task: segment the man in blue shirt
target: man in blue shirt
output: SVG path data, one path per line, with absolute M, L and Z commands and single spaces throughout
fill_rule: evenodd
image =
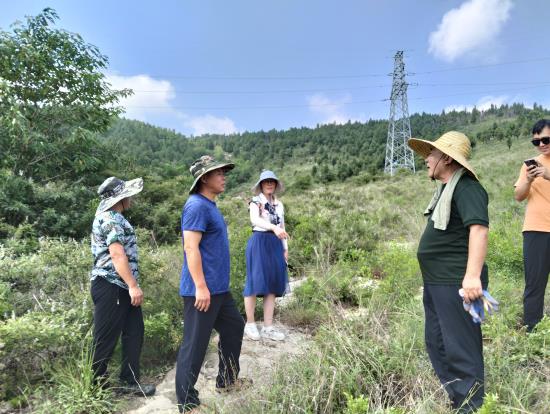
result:
M 214 200 L 225 190 L 225 172 L 234 168 L 234 164 L 216 162 L 211 156 L 203 156 L 192 164 L 190 171 L 196 179 L 189 192 L 190 196 L 184 206 L 181 221 L 184 251 L 184 260 L 181 277 L 180 292 L 184 302 L 184 338 L 178 354 L 176 376 L 176 390 L 180 412 L 191 410 L 200 405 L 198 391 L 194 388 L 206 353 L 212 330 L 217 330 L 220 336 L 218 347 L 219 359 L 219 370 L 216 381 L 216 390 L 221 391 L 230 391 L 249 385 L 249 381 L 238 379 L 240 354 L 244 328 L 244 321 L 237 309 L 229 289 L 230 267 L 229 243 L 225 221 Z

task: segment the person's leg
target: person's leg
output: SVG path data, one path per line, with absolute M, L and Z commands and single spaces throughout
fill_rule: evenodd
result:
M 122 296 L 125 294 L 124 300 L 129 308 L 124 325 L 123 325 L 121 341 L 122 343 L 122 360 L 120 378 L 121 382 L 129 384 L 134 384 L 138 382 L 140 378 L 140 357 L 143 343 L 144 331 L 144 325 L 141 305 L 137 307 L 131 305 L 130 297 L 127 291 L 121 293 L 121 305 L 123 301 Z
M 252 296 L 246 296 L 244 297 L 244 301 L 245 311 L 247 319 L 247 323 L 255 323 L 255 316 L 256 296 L 254 295 Z
M 543 316 L 545 289 L 547 285 L 550 268 L 550 233 L 538 232 L 523 232 L 523 250 L 525 274 L 525 286 L 523 302 L 524 310 L 524 316 L 523 320 L 529 332 L 532 331 L 536 324 L 541 320 Z
M 275 295 L 273 294 L 269 294 L 265 295 L 263 300 L 264 318 L 264 327 L 268 327 L 272 325 L 275 305 Z
M 460 409 L 459 413 L 466 413 L 473 412 L 483 404 L 484 388 L 484 367 L 481 328 L 479 324 L 474 323 L 469 313 L 464 310 L 461 298 L 458 293 L 459 286 L 431 286 L 432 298 L 441 329 L 450 380 L 446 387 L 452 400 L 454 408 Z
M 431 295 L 430 285 L 425 284 L 423 294 L 423 302 L 425 314 L 425 343 L 428 355 L 435 372 L 441 383 L 445 385 L 451 381 L 451 378 L 448 371 L 448 365 L 446 359 L 445 349 L 442 336 L 441 329 L 437 315 Z M 451 392 L 453 391 L 447 388 L 447 392 Z M 450 394 L 451 399 L 454 397 Z
M 180 347 L 177 359 L 176 374 L 176 393 L 180 410 L 187 410 L 200 404 L 198 392 L 194 387 L 198 378 L 202 364 L 204 360 L 214 324 L 222 302 L 219 297 L 221 295 L 213 295 L 211 298 L 211 303 L 207 312 L 199 311 L 194 307 L 195 297 L 184 297 L 184 331 L 183 342 Z
M 216 387 L 221 388 L 225 387 L 233 383 L 237 379 L 240 369 L 239 361 L 242 343 L 244 327 L 244 320 L 238 311 L 234 301 L 230 293 L 222 294 L 223 302 L 214 325 L 214 327 L 220 334 L 218 346 L 219 362 L 219 370 L 216 382 Z
M 94 304 L 93 352 L 93 359 L 92 366 L 94 373 L 94 377 L 99 380 L 103 380 L 107 375 L 107 366 L 122 330 L 123 325 L 128 311 L 128 307 L 121 304 L 119 298 L 119 287 L 111 283 L 100 277 L 92 281 L 91 288 L 92 299 Z

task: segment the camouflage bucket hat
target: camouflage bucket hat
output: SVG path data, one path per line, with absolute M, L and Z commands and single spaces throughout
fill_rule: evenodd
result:
M 96 216 L 106 211 L 125 198 L 135 195 L 142 191 L 143 187 L 143 179 L 139 178 L 128 181 L 124 181 L 116 177 L 109 177 L 99 186 L 98 191 L 101 201 L 95 213 Z
M 196 187 L 198 182 L 200 178 L 209 172 L 218 169 L 222 168 L 226 170 L 231 170 L 236 166 L 232 163 L 222 162 L 218 162 L 212 157 L 208 155 L 204 155 L 195 161 L 194 161 L 189 170 L 195 179 L 191 187 L 190 186 L 189 194 L 193 194 L 197 191 Z

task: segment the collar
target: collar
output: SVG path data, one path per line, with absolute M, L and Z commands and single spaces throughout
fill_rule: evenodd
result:
M 264 204 L 268 202 L 267 198 L 261 191 L 258 196 L 259 198 L 261 203 Z M 272 205 L 274 206 L 278 205 L 278 201 L 276 197 L 274 196 L 272 197 L 273 201 Z

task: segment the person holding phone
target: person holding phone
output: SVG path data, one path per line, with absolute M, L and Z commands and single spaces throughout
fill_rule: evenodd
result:
M 525 276 L 525 286 L 523 298 L 523 307 L 524 311 L 523 322 L 530 333 L 543 316 L 545 290 L 548 282 L 548 276 L 550 272 L 550 138 L 550 119 L 541 119 L 533 125 L 531 142 L 537 148 L 539 155 L 532 159 L 526 160 L 521 167 L 519 176 L 515 184 L 514 198 L 519 202 L 527 200 L 523 229 L 523 249 Z

